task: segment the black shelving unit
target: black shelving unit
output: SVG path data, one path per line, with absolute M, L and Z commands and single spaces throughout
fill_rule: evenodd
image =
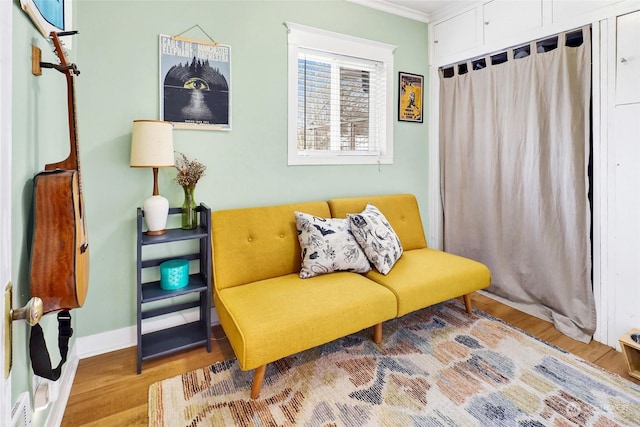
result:
M 166 233 L 161 235 L 148 235 L 144 233 L 143 227 L 144 211 L 140 207 L 137 210 L 137 374 L 141 373 L 143 361 L 167 355 L 190 348 L 204 345 L 209 353 L 211 349 L 211 275 L 211 209 L 202 203 L 196 208 L 198 217 L 198 228 L 191 230 L 176 228 L 168 229 Z M 143 282 L 142 275 L 144 269 L 158 269 L 161 263 L 175 258 L 188 259 L 191 267 L 193 260 L 199 261 L 199 271 L 189 275 L 189 282 L 187 286 L 176 290 L 165 290 L 161 288 L 159 280 Z M 148 333 L 142 334 L 143 320 L 191 309 L 199 306 L 199 320 Z M 195 239 L 199 240 L 198 251 L 170 257 L 143 259 L 143 246 L 164 244 Z M 177 304 L 168 299 L 192 294 L 196 299 L 187 298 Z M 169 215 L 180 215 L 183 208 L 169 208 Z M 166 304 L 157 305 L 153 308 L 148 308 L 149 303 L 166 300 Z

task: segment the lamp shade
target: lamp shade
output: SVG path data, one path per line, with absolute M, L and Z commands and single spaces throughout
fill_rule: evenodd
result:
M 174 166 L 173 132 L 173 126 L 171 122 L 152 120 L 135 120 L 133 123 L 130 164 L 131 167 L 170 167 Z

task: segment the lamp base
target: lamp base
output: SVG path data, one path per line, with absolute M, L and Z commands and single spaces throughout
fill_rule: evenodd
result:
M 145 234 L 150 235 L 160 235 L 166 233 L 166 225 L 169 208 L 169 203 L 167 199 L 159 195 L 155 195 L 146 199 L 143 205 L 145 222 L 148 230 Z

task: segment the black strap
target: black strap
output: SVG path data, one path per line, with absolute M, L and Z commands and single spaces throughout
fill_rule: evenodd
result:
M 63 310 L 57 314 L 59 326 L 58 345 L 61 357 L 61 361 L 55 369 L 52 369 L 50 355 L 48 351 L 41 326 L 37 324 L 32 327 L 30 339 L 30 354 L 33 370 L 35 375 L 55 381 L 61 376 L 62 365 L 66 362 L 67 358 L 69 338 L 73 335 L 73 330 L 71 327 L 71 316 L 68 310 Z

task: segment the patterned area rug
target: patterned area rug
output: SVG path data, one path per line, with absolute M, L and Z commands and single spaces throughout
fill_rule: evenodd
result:
M 385 323 L 382 345 L 373 344 L 369 332 L 361 332 L 268 365 L 260 398 L 252 401 L 249 397 L 253 371 L 240 371 L 235 359 L 226 361 L 153 384 L 149 390 L 149 421 L 151 426 L 391 426 L 573 426 L 597 426 L 640 425 L 640 386 L 605 371 L 581 359 L 538 340 L 478 310 L 470 317 L 458 301 L 450 301 Z

